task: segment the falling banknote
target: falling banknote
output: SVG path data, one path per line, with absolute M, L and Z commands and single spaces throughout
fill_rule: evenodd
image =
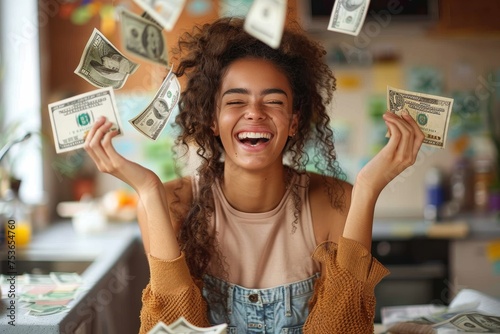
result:
M 167 31 L 171 31 L 175 25 L 183 9 L 185 4 L 185 0 L 134 0 L 136 4 L 140 6 L 146 12 Z
M 121 21 L 121 28 L 122 44 L 127 51 L 143 59 L 147 60 L 167 66 L 168 65 L 167 54 L 167 44 L 162 32 L 162 28 L 149 20 L 133 13 L 123 8 L 120 15 Z
M 113 88 L 109 87 L 89 92 L 56 102 L 52 103 L 48 106 L 54 139 L 56 152 L 60 153 L 73 150 L 84 147 L 84 136 L 91 128 L 94 122 L 101 116 L 105 116 L 108 120 L 114 124 L 113 128 L 121 134 L 122 128 L 114 96 Z
M 148 332 L 148 334 L 226 334 L 227 324 L 223 324 L 205 328 L 201 328 L 193 325 L 187 321 L 184 317 L 181 317 L 173 323 L 167 326 L 166 324 L 160 321 L 159 323 Z
M 453 99 L 449 98 L 420 93 L 412 92 L 394 88 L 388 86 L 387 91 L 387 105 L 390 112 L 400 115 L 403 110 L 407 110 L 417 123 L 424 134 L 425 138 L 423 143 L 432 146 L 444 149 L 446 141 L 450 117 L 452 111 Z
M 328 30 L 357 36 L 361 29 L 365 20 L 368 11 L 370 0 L 336 0 L 330 18 Z
M 108 40 L 104 36 L 99 30 L 94 29 L 81 57 L 79 64 L 74 72 L 78 75 L 86 80 L 93 85 L 99 88 L 110 87 L 117 89 L 121 88 L 127 80 L 128 76 L 136 71 L 139 65 L 129 60 Z
M 155 95 L 151 103 L 147 106 L 145 110 L 129 121 L 134 128 L 147 137 L 151 139 L 156 140 L 168 122 L 174 108 L 178 102 L 181 88 L 176 76 L 171 67 L 170 71 L 164 80 L 160 88 Z
M 263 42 L 274 48 L 278 48 L 281 42 L 285 21 L 287 6 L 287 0 L 255 0 L 252 5 L 244 23 L 244 28 L 246 32 Z

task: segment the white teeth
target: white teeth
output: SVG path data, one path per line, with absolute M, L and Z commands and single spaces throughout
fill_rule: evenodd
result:
M 243 132 L 238 134 L 238 138 L 241 140 L 249 138 L 255 139 L 256 138 L 262 138 L 269 139 L 271 138 L 271 134 L 269 133 L 251 132 Z

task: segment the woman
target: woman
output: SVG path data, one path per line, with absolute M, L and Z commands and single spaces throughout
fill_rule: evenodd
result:
M 240 19 L 221 19 L 182 36 L 178 44 L 178 76 L 186 75 L 187 83 L 180 101 L 180 113 L 176 120 L 182 130 L 177 143 L 185 148 L 188 143 L 198 146 L 197 153 L 202 159 L 196 175 L 163 184 L 153 172 L 125 159 L 116 153 L 111 142 L 116 133 L 108 131 L 112 125 L 101 118 L 87 135 L 85 147 L 101 171 L 114 175 L 133 187 L 140 196 L 138 216 L 142 237 L 149 261 L 151 278 L 143 293 L 143 308 L 141 312 L 142 333 L 146 332 L 159 321 L 170 323 L 182 316 L 199 327 L 228 322 L 228 333 L 373 333 L 374 287 L 388 271 L 370 255 L 372 222 L 375 203 L 382 189 L 396 176 L 414 162 L 424 136 L 408 113 L 400 117 L 388 112 L 383 116 L 391 135 L 387 145 L 359 172 L 353 187 L 341 180 L 326 108 L 335 88 L 335 80 L 324 60 L 325 50 L 296 28 L 285 31 L 279 49 L 272 49 L 246 33 Z M 306 172 L 305 165 L 312 162 L 319 173 Z

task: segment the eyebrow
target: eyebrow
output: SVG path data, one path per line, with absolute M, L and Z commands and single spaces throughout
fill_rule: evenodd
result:
M 247 89 L 243 88 L 231 88 L 224 92 L 222 95 L 223 96 L 230 94 L 245 94 L 249 95 L 250 93 L 251 92 Z M 283 90 L 278 88 L 269 88 L 263 90 L 260 95 L 263 96 L 263 95 L 274 94 L 282 94 L 288 97 L 287 93 Z

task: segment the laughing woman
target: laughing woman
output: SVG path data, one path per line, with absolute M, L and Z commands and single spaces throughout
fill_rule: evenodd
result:
M 141 199 L 137 214 L 150 269 L 150 282 L 144 290 L 140 332 L 145 333 L 160 321 L 170 323 L 182 316 L 198 327 L 228 323 L 228 333 L 372 333 L 375 306 L 374 287 L 389 272 L 370 254 L 373 214 L 378 195 L 391 180 L 414 162 L 424 136 L 410 115 L 397 116 L 388 112 L 383 117 L 391 136 L 386 145 L 358 174 L 353 186 L 342 180 L 342 174 L 337 164 L 330 120 L 326 110 L 335 88 L 335 78 L 324 60 L 325 50 L 305 35 L 299 28 L 286 29 L 279 49 L 271 48 L 245 33 L 242 20 L 225 18 L 198 28 L 182 36 L 176 49 L 177 76 L 186 76 L 187 83 L 180 99 L 180 113 L 176 120 L 182 130 L 177 142 L 179 146 L 196 145 L 201 162 L 196 174 L 163 184 L 155 173 L 119 155 L 112 146 L 113 131 L 109 122 L 103 119 L 96 122 L 86 139 L 85 148 L 101 171 L 116 176 L 134 188 Z M 307 164 L 314 164 L 318 174 L 306 171 Z

